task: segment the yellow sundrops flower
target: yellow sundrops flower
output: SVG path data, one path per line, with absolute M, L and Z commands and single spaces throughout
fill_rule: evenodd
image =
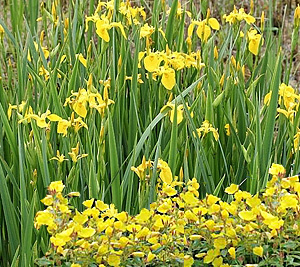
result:
M 216 257 L 220 255 L 220 251 L 217 249 L 212 249 L 208 250 L 208 251 L 205 257 L 204 256 L 204 261 L 202 262 L 206 263 L 210 263 L 213 262 L 213 261 Z
M 258 256 L 261 257 L 263 256 L 263 247 L 259 246 L 260 247 L 254 247 L 253 249 L 253 253 Z
M 52 195 L 48 195 L 43 199 L 41 201 L 44 205 L 49 206 L 53 204 L 53 196 Z
M 92 228 L 88 228 L 90 227 L 86 228 L 82 228 L 78 233 L 78 236 L 83 238 L 87 238 L 93 236 L 96 232 L 96 230 Z
M 184 267 L 189 267 L 193 266 L 194 260 L 192 256 L 186 255 L 184 257 Z
M 238 212 L 240 213 L 238 214 L 240 218 L 246 221 L 252 221 L 256 219 L 256 214 L 252 211 L 240 211 L 242 212 Z
M 157 211 L 161 213 L 165 213 L 169 211 L 172 207 L 172 205 L 167 201 L 166 201 L 157 208 Z
M 227 244 L 226 239 L 222 237 L 220 238 L 218 238 L 214 240 L 214 246 L 216 249 L 220 249 L 220 250 L 225 248 Z
M 211 195 L 207 195 L 206 198 L 206 200 L 208 205 L 211 206 L 216 203 L 216 202 L 220 200 L 221 199 L 215 196 L 210 194 Z
M 177 191 L 172 187 L 166 184 L 163 184 L 162 191 L 164 193 L 169 196 L 173 196 L 177 194 Z
M 65 186 L 62 182 L 61 179 L 60 181 L 50 182 L 52 183 L 48 186 L 48 190 L 51 191 L 55 191 L 56 193 L 61 192 L 63 191 L 61 190 L 63 190 Z
M 228 194 L 232 194 L 236 193 L 239 189 L 239 186 L 235 184 L 231 184 L 230 186 L 225 189 L 225 192 Z
M 154 254 L 150 251 L 147 256 L 147 262 L 151 262 L 156 256 L 156 254 Z
M 284 175 L 286 173 L 285 169 L 282 165 L 273 163 L 271 167 L 269 169 L 269 174 L 273 175 L 278 176 Z
M 228 252 L 233 260 L 234 259 L 236 258 L 236 251 L 234 247 L 232 247 L 228 249 Z
M 109 254 L 107 258 L 107 263 L 108 261 L 109 266 L 119 266 L 121 262 L 120 257 L 120 256 L 113 254 Z
M 84 201 L 82 204 L 86 207 L 89 208 L 91 208 L 94 202 L 94 198 L 92 198 L 92 199 Z

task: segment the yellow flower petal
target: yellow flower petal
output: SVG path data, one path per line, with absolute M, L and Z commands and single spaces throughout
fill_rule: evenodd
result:
M 164 72 L 163 70 L 162 79 L 163 80 L 161 80 L 164 87 L 169 90 L 173 90 L 171 89 L 175 86 L 176 82 L 175 77 L 175 73 L 174 69 L 170 68 L 167 69 L 166 68 Z
M 208 21 L 209 24 L 211 28 L 215 30 L 219 30 L 220 29 L 220 25 L 218 21 L 216 21 L 218 20 L 214 18 L 210 18 Z
M 253 248 L 253 253 L 258 256 L 262 257 L 263 255 L 263 247 L 260 246 L 258 247 Z
M 239 189 L 239 186 L 235 184 L 231 184 L 230 186 L 225 189 L 225 192 L 228 194 L 232 194 L 236 193 Z

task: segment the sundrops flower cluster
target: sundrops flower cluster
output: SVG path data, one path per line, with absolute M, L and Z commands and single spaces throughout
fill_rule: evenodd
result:
M 51 248 L 44 258 L 53 264 L 60 263 L 67 263 L 73 266 L 83 266 L 94 263 L 100 266 L 158 266 L 164 263 L 173 266 L 191 266 L 195 263 L 203 265 L 224 267 L 247 264 L 255 264 L 264 259 L 272 260 L 276 251 L 283 256 L 283 261 L 290 251 L 280 249 L 277 245 L 287 242 L 296 242 L 300 235 L 300 184 L 298 176 L 285 177 L 285 168 L 278 164 L 272 164 L 269 170 L 272 178 L 267 184 L 266 188 L 262 193 L 253 195 L 240 189 L 239 185 L 233 184 L 224 190 L 234 199 L 229 203 L 221 200 L 219 197 L 209 194 L 203 199 L 199 199 L 199 184 L 195 178 L 184 183 L 178 181 L 171 176 L 167 175 L 168 179 L 163 178 L 163 168 L 168 168 L 167 162 L 161 161 L 158 165 L 162 170 L 157 201 L 151 204 L 149 209 L 143 209 L 136 216 L 132 216 L 125 212 L 116 210 L 113 204 L 109 205 L 100 200 L 90 199 L 83 202 L 85 209 L 81 212 L 71 206 L 68 202 L 70 197 L 77 197 L 80 193 L 72 192 L 63 197 L 64 184 L 60 181 L 52 182 L 48 188 L 48 195 L 40 201 L 48 207 L 43 211 L 36 213 L 34 225 L 38 229 L 44 225 L 50 235 Z M 144 170 L 153 163 L 144 159 L 142 165 L 134 169 L 141 179 Z

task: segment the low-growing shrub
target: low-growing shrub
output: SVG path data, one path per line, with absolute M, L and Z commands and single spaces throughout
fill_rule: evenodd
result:
M 80 194 L 72 192 L 63 197 L 64 184 L 60 181 L 52 182 L 48 188 L 49 194 L 41 201 L 48 207 L 43 211 L 39 211 L 35 218 L 35 226 L 38 230 L 44 224 L 50 236 L 51 247 L 44 257 L 36 260 L 37 265 L 90 266 L 222 266 L 251 266 L 282 266 L 286 263 L 299 262 L 300 208 L 299 204 L 300 186 L 298 176 L 284 178 L 285 170 L 281 165 L 273 164 L 269 171 L 272 176 L 264 191 L 255 195 L 239 190 L 239 186 L 234 184 L 224 190 L 229 194 L 229 201 L 225 202 L 213 195 L 208 195 L 201 201 L 198 191 L 199 185 L 195 178 L 185 184 L 176 180 L 169 180 L 163 179 L 158 187 L 158 199 L 150 205 L 150 209 L 142 209 L 138 215 L 132 216 L 125 212 L 118 212 L 113 204 L 109 205 L 100 200 L 91 199 L 83 202 L 85 209 L 82 213 L 70 206 L 70 199 Z

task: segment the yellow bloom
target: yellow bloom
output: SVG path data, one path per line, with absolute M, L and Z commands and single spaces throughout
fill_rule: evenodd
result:
M 39 69 L 39 74 L 40 76 L 44 76 L 45 80 L 46 81 L 50 79 L 50 74 L 48 70 L 43 66 L 42 65 Z
M 154 254 L 150 251 L 147 256 L 147 262 L 150 262 L 157 256 Z
M 100 210 L 101 211 L 103 211 L 109 208 L 109 206 L 102 201 L 98 200 L 96 202 L 96 208 Z
M 44 205 L 49 206 L 53 204 L 53 196 L 52 195 L 48 195 L 43 199 L 41 201 Z
M 76 210 L 76 214 L 73 218 L 74 222 L 75 222 L 80 225 L 83 225 L 86 221 L 87 223 L 88 217 L 89 216 L 82 214 Z
M 245 20 L 247 24 L 251 24 L 255 22 L 255 18 L 249 14 L 245 13 L 244 8 L 240 8 L 238 11 L 234 5 L 234 10 L 228 15 L 224 15 L 223 18 L 228 22 L 231 24 L 233 24 L 239 22 L 243 20 Z
M 3 39 L 4 32 L 5 32 L 3 27 L 0 25 L 0 38 Z
M 108 19 L 104 17 L 101 19 L 96 19 L 96 32 L 99 37 L 102 38 L 105 42 L 109 42 L 110 41 L 110 37 L 108 31 L 110 29 L 113 27 L 118 27 L 121 31 L 121 32 L 125 39 L 126 39 L 126 35 L 122 24 L 120 22 L 116 22 L 110 23 Z
M 87 61 L 83 56 L 81 53 L 77 55 L 75 56 L 77 56 L 79 61 L 83 64 L 86 69 L 87 65 Z
M 239 186 L 235 184 L 231 184 L 230 186 L 225 189 L 225 192 L 228 194 L 232 194 L 236 193 L 239 189 Z
M 208 120 L 205 120 L 202 124 L 200 128 L 196 129 L 197 133 L 200 138 L 202 132 L 204 137 L 207 133 L 212 132 L 214 137 L 217 142 L 219 138 L 219 135 L 217 131 L 218 130 L 214 128 L 213 129 L 212 124 L 210 124 Z
M 215 30 L 219 30 L 220 29 L 220 25 L 218 21 L 214 18 L 209 18 L 208 23 L 211 28 Z
M 64 161 L 68 160 L 68 158 L 67 160 L 63 154 L 60 155 L 60 151 L 58 150 L 57 149 L 56 157 L 53 157 L 49 160 L 56 160 L 60 163 L 62 163 Z
M 185 218 L 192 221 L 198 221 L 199 219 L 191 210 L 187 210 L 185 213 Z
M 283 196 L 280 200 L 280 207 L 282 207 L 284 209 L 290 208 L 297 209 L 295 208 L 299 205 L 298 204 L 297 196 L 292 194 L 290 194 Z
M 153 210 L 152 212 L 147 209 L 143 208 L 140 212 L 135 218 L 137 222 L 141 224 L 149 220 L 150 216 L 151 217 L 153 213 Z
M 263 247 L 259 246 L 260 247 L 254 247 L 253 249 L 253 253 L 258 256 L 261 257 L 263 256 Z
M 157 168 L 160 169 L 160 177 L 163 182 L 169 184 L 169 185 L 171 184 L 173 179 L 171 170 L 167 163 L 168 162 L 163 161 L 162 159 L 158 159 L 158 163 Z
M 159 67 L 161 61 L 157 53 L 151 53 L 145 57 L 144 60 L 144 65 L 146 70 L 150 72 L 152 72 L 156 71 Z
M 247 34 L 248 35 L 249 43 L 248 48 L 251 53 L 255 55 L 258 55 L 259 46 L 262 39 L 262 35 L 257 33 L 257 30 L 253 29 L 251 30 L 249 30 Z
M 161 80 L 164 87 L 169 90 L 172 90 L 176 83 L 175 77 L 175 73 L 174 69 L 170 68 L 163 68 L 162 73 L 162 80 Z
M 216 202 L 220 200 L 221 199 L 213 195 L 208 195 L 206 198 L 207 203 L 210 207 L 211 206 L 216 203 Z
M 79 142 L 78 142 L 76 147 L 75 148 L 71 148 L 72 152 L 67 153 L 70 155 L 70 156 L 73 162 L 75 162 L 75 163 L 80 159 L 88 156 L 88 154 L 85 154 L 79 155 Z
M 58 124 L 57 129 L 57 133 L 63 134 L 63 136 L 66 136 L 67 134 L 67 129 L 71 126 L 71 122 L 67 120 L 63 119 L 59 121 Z
M 78 236 L 83 238 L 87 238 L 92 236 L 96 233 L 95 229 L 91 228 L 83 228 L 78 232 Z
M 58 237 L 52 236 L 50 239 L 50 241 L 54 246 L 58 247 L 58 246 L 60 247 L 65 245 L 66 243 L 67 242 L 63 239 Z
M 192 256 L 186 255 L 184 257 L 184 267 L 189 267 L 193 266 L 194 260 Z
M 220 249 L 220 250 L 225 248 L 227 244 L 226 239 L 222 237 L 220 238 L 218 238 L 214 240 L 214 246 L 216 249 Z
M 146 161 L 145 155 L 144 157 L 143 155 L 142 163 L 137 167 L 132 166 L 131 169 L 131 170 L 135 172 L 141 180 L 145 179 L 146 174 L 145 172 L 146 170 L 150 170 L 150 167 L 152 167 L 152 163 L 151 160 Z
M 177 191 L 172 187 L 166 184 L 163 184 L 162 192 L 169 196 L 173 196 L 177 194 Z
M 120 257 L 120 256 L 114 254 L 110 254 L 107 258 L 107 263 L 108 261 L 109 266 L 119 266 L 121 262 Z
M 47 210 L 43 211 L 41 211 L 37 212 L 35 219 L 35 223 L 34 225 L 36 229 L 39 229 L 41 225 L 46 225 L 53 229 L 56 229 L 57 227 L 57 226 L 54 222 L 54 215 Z
M 92 198 L 92 199 L 84 201 L 82 204 L 86 207 L 89 208 L 91 208 L 94 202 L 94 198 Z
M 240 211 L 242 212 L 238 212 L 240 213 L 238 214 L 240 218 L 246 221 L 251 221 L 256 219 L 256 215 L 257 214 L 253 213 L 253 211 Z
M 204 258 L 204 263 L 211 263 L 216 257 L 220 255 L 220 251 L 217 249 L 212 249 L 208 250 L 208 251 L 205 257 Z
M 170 203 L 166 202 L 164 202 L 164 203 L 160 205 L 157 209 L 157 211 L 159 211 L 161 213 L 165 213 L 169 211 L 172 207 L 172 205 Z
M 273 163 L 271 167 L 269 169 L 269 174 L 277 176 L 280 176 L 285 175 L 286 172 L 284 167 L 282 165 Z
M 61 179 L 60 181 L 50 182 L 52 183 L 48 186 L 48 190 L 51 191 L 55 191 L 57 193 L 62 192 L 62 191 L 65 186 L 62 182 Z
M 236 252 L 234 247 L 232 247 L 228 249 L 228 253 L 230 254 L 231 258 L 235 259 L 236 257 Z
M 155 30 L 156 29 L 152 26 L 149 26 L 148 23 L 146 23 L 141 27 L 140 32 L 140 39 L 146 37 L 150 37 Z
M 260 201 L 259 197 L 257 193 L 256 195 L 250 198 L 248 198 L 246 199 L 246 203 L 252 208 L 254 208 L 259 205 L 261 204 L 261 199 Z

